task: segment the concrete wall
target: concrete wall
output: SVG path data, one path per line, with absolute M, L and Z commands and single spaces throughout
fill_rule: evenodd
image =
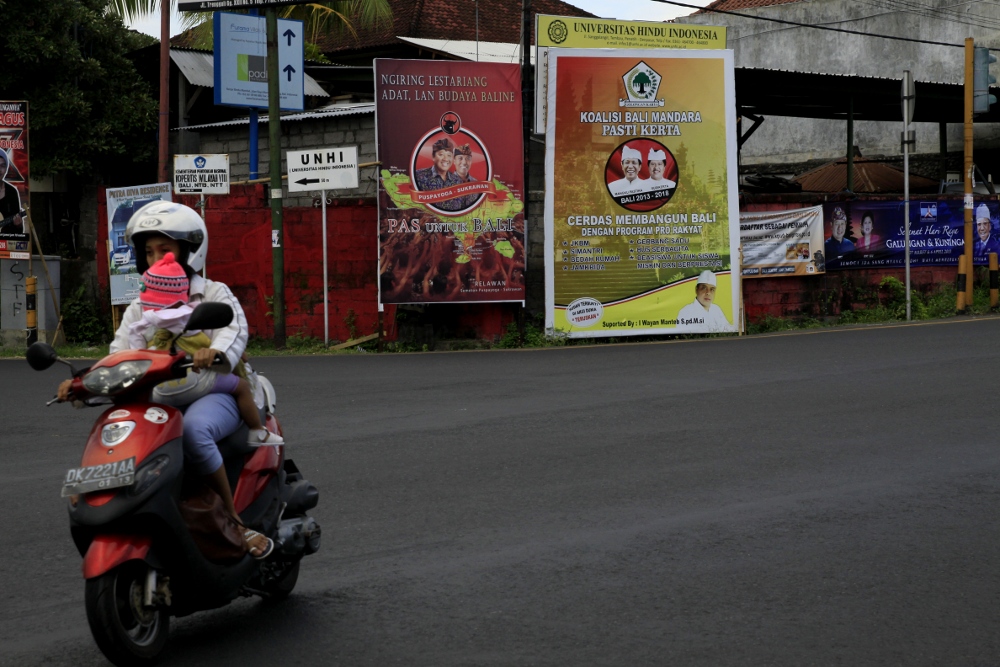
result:
M 706 13 L 679 18 L 677 22 L 728 26 L 728 47 L 734 50 L 736 66 L 901 79 L 903 70 L 910 69 L 917 81 L 959 83 L 964 80 L 964 49 L 824 31 L 720 14 Z M 931 8 L 925 11 L 899 11 L 903 3 L 861 2 L 854 0 L 805 0 L 767 7 L 739 10 L 741 14 L 773 18 L 815 25 L 961 45 L 971 35 L 979 46 L 1000 47 L 1000 7 L 993 3 L 976 2 L 956 4 L 955 0 L 921 0 L 919 4 Z M 834 158 L 847 154 L 846 121 L 828 121 L 775 117 L 769 117 L 742 149 L 743 164 Z M 855 122 L 855 141 L 864 155 L 898 155 L 901 123 L 859 121 Z M 938 124 L 916 123 L 917 153 L 933 153 L 939 150 Z M 991 125 L 978 125 L 975 137 L 977 149 L 1000 146 L 1000 131 Z M 948 126 L 948 150 L 962 149 L 962 127 L 955 124 Z M 911 9 L 919 3 L 906 3 Z

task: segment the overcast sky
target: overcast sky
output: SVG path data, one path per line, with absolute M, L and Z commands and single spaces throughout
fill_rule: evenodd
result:
M 651 0 L 566 0 L 571 4 L 601 17 L 634 20 L 662 21 L 688 15 L 696 10 L 673 6 Z M 130 24 L 134 29 L 159 38 L 159 15 L 155 14 Z M 174 10 L 171 21 L 171 36 L 178 34 L 182 29 L 179 13 Z M 688 4 L 706 6 L 712 0 L 682 0 Z M 458 2 L 475 0 L 454 0 Z M 485 2 L 498 0 L 482 0 Z

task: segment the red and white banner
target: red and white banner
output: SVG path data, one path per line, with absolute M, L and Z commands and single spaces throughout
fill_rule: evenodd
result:
M 525 239 L 521 83 L 518 65 L 471 62 L 379 59 L 375 60 L 377 146 L 380 163 L 379 218 L 380 302 L 385 304 L 447 302 L 523 301 L 525 297 Z
M 0 257 L 11 257 L 12 251 L 17 255 L 30 252 L 26 211 L 30 208 L 29 195 L 28 101 L 0 101 L 0 247 Z

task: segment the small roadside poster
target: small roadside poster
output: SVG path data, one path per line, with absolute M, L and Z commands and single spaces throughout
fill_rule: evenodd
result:
M 144 206 L 154 201 L 171 201 L 172 183 L 160 183 L 155 184 L 106 189 L 108 224 L 108 255 L 111 295 L 111 304 L 116 305 L 129 304 L 138 296 L 141 283 L 141 276 L 137 271 L 133 249 L 125 242 L 125 232 L 128 222 L 134 213 Z
M 181 194 L 226 195 L 230 193 L 230 171 L 228 154 L 210 154 L 206 155 L 174 155 L 174 193 Z
M 0 257 L 11 257 L 11 251 L 19 258 L 27 258 L 29 237 L 25 211 L 30 208 L 29 195 L 28 109 L 28 101 L 0 101 Z
M 824 219 L 822 205 L 799 209 L 740 213 L 740 233 L 742 257 L 741 275 L 745 278 L 816 275 L 825 273 L 826 267 L 824 251 Z

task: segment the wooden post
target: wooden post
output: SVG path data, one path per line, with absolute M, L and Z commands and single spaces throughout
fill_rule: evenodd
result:
M 967 266 L 968 258 L 964 254 L 959 257 L 958 273 L 956 283 L 956 314 L 964 314 L 966 311 L 966 296 Z

